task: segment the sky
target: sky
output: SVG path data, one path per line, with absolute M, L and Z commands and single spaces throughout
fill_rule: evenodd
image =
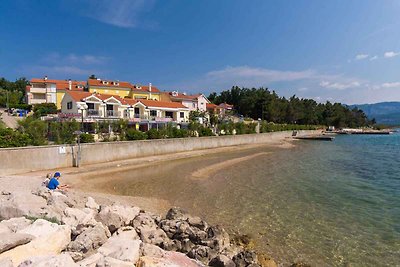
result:
M 35 78 L 47 76 L 51 79 L 63 79 L 86 80 L 89 75 L 95 74 L 98 78 L 127 81 L 137 84 L 152 84 L 163 90 L 206 94 L 229 89 L 234 85 L 245 87 L 266 87 L 287 98 L 293 95 L 304 98 L 312 98 L 319 102 L 329 101 L 350 104 L 373 103 L 385 101 L 400 101 L 400 0 L 274 0 L 47 0 L 1 0 L 0 5 L 0 76 L 12 80 L 22 77 Z

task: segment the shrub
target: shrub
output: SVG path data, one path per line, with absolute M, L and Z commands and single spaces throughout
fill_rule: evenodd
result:
M 57 108 L 55 104 L 53 103 L 43 103 L 41 104 L 36 104 L 33 108 L 34 115 L 36 118 L 50 114 L 56 114 L 57 112 Z
M 29 146 L 32 142 L 28 134 L 22 133 L 18 131 L 14 130 L 10 128 L 0 128 L 0 148 L 15 147 Z
M 130 128 L 131 129 L 127 129 L 125 135 L 126 140 L 144 140 L 148 138 L 147 134 L 143 132 Z
M 35 118 L 30 116 L 20 121 L 19 120 L 19 125 L 18 129 L 20 132 L 28 134 L 31 140 L 31 145 L 44 145 L 48 143 L 47 137 L 48 133 L 48 126 L 46 122 L 36 119 Z
M 80 136 L 80 142 L 83 143 L 91 143 L 95 142 L 94 137 L 94 135 L 85 133 L 82 133 Z
M 153 128 L 147 131 L 148 140 L 149 139 L 161 139 L 166 138 L 167 134 L 166 136 L 166 131 L 164 129 L 158 130 L 154 128 Z

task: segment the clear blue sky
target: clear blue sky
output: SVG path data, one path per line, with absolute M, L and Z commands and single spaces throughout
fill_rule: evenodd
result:
M 0 5 L 0 75 L 12 80 L 22 76 L 29 78 L 48 76 L 55 79 L 85 79 L 91 74 L 96 74 L 99 78 L 124 80 L 144 84 L 151 82 L 162 90 L 177 90 L 191 93 L 227 90 L 233 85 L 252 87 L 264 86 L 277 91 L 281 95 L 313 98 L 319 101 L 339 101 L 345 103 L 367 103 L 383 101 L 400 101 L 400 1 L 392 0 L 379 1 L 359 0 L 308 0 L 278 0 L 274 1 L 260 0 L 113 0 L 48 0 L 1 0 Z

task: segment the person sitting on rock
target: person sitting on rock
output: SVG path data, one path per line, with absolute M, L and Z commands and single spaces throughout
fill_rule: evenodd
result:
M 47 187 L 51 190 L 60 189 L 60 190 L 64 190 L 70 187 L 67 185 L 60 185 L 58 180 L 61 176 L 60 172 L 56 172 L 54 175 L 54 177 L 50 179 L 50 180 Z

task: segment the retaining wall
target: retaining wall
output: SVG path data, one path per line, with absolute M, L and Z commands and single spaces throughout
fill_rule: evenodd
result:
M 81 165 L 120 160 L 131 158 L 159 155 L 180 152 L 236 145 L 264 143 L 275 142 L 291 135 L 292 131 L 281 132 L 228 136 L 192 138 L 166 139 L 135 141 L 113 142 L 85 144 L 81 145 L 82 152 Z M 27 147 L 17 148 L 8 148 L 0 149 L 0 175 L 5 175 L 23 173 L 31 171 L 51 169 L 73 166 L 77 152 L 77 146 L 69 145 L 54 145 L 50 146 Z M 312 133 L 316 131 L 299 131 L 299 133 Z

